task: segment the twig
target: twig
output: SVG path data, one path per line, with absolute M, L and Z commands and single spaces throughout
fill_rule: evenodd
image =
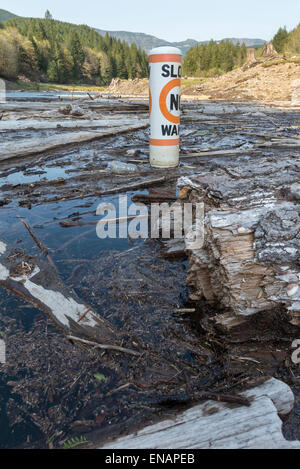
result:
M 230 358 L 234 360 L 243 361 L 248 361 L 258 364 L 262 363 L 250 357 L 246 357 L 234 356 L 230 355 Z
M 36 244 L 43 253 L 52 267 L 55 269 L 56 269 L 56 267 L 48 251 L 41 241 L 40 242 L 28 224 L 25 219 L 21 218 L 20 219 L 28 231 L 35 242 Z
M 89 307 L 80 317 L 77 322 L 79 323 L 81 320 L 85 318 L 88 313 L 89 312 L 91 311 L 91 307 Z
M 139 219 L 143 219 L 148 218 L 148 215 L 137 215 L 135 216 L 127 217 L 123 217 L 111 219 L 105 219 L 105 218 L 100 220 L 87 222 L 79 221 L 62 221 L 58 224 L 63 227 L 73 227 L 80 226 L 104 224 L 119 224 L 123 222 L 129 222 L 133 220 Z
M 101 344 L 76 337 L 71 335 L 67 335 L 67 338 L 71 340 L 77 341 L 84 344 L 92 346 L 97 349 L 97 348 L 107 350 L 113 350 L 125 353 L 136 356 L 140 356 L 142 354 L 139 352 L 137 352 L 133 350 L 121 347 L 116 345 L 106 344 Z
M 184 308 L 180 309 L 175 309 L 174 312 L 176 314 L 180 314 L 193 313 L 197 310 L 194 308 Z
M 134 384 L 130 383 L 127 383 L 123 385 L 118 387 L 119 388 L 116 388 L 106 394 L 106 396 L 109 396 L 120 391 L 129 387 Z

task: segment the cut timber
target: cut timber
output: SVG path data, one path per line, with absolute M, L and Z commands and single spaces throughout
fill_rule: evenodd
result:
M 187 281 L 192 290 L 194 299 L 205 298 L 208 302 L 217 303 L 228 312 L 215 318 L 227 328 L 236 325 L 250 315 L 277 307 L 286 310 L 291 324 L 300 325 L 300 269 L 299 265 L 300 245 L 300 183 L 300 162 L 296 159 L 284 157 L 278 159 L 245 161 L 240 165 L 229 165 L 224 169 L 220 169 L 187 178 L 183 177 L 178 181 L 187 202 L 203 202 L 205 206 L 204 233 L 204 244 L 202 248 L 189 251 L 189 269 Z
M 27 139 L 16 142 L 12 142 L 12 141 L 2 144 L 0 150 L 0 162 L 12 158 L 23 157 L 55 149 L 67 145 L 71 144 L 87 142 L 135 130 L 146 128 L 149 123 L 145 120 L 141 120 L 137 123 L 133 123 L 130 125 L 121 125 L 117 127 L 107 128 L 103 130 L 94 131 L 68 132 L 47 137 Z
M 0 131 L 10 131 L 33 130 L 64 129 L 92 128 L 103 127 L 111 126 L 111 127 L 119 125 L 119 121 L 99 119 L 100 120 L 45 120 L 45 121 L 33 119 L 27 119 L 23 120 L 12 120 L 0 121 Z M 125 118 L 122 122 L 123 125 L 126 124 Z M 132 118 L 130 124 L 134 123 Z
M 233 407 L 220 402 L 206 401 L 189 409 L 172 419 L 166 420 L 154 425 L 149 426 L 138 432 L 118 439 L 101 447 L 101 449 L 223 449 L 291 449 L 300 448 L 300 442 L 293 442 L 285 440 L 282 433 L 282 422 L 279 416 L 288 415 L 293 406 L 294 398 L 291 389 L 284 383 L 275 379 L 271 379 L 262 385 L 244 392 L 244 396 L 254 398 L 250 407 Z
M 232 149 L 228 150 L 220 150 L 210 151 L 190 152 L 191 153 L 181 155 L 181 158 L 187 158 L 204 157 L 211 156 L 215 157 L 220 156 L 220 157 L 227 156 L 241 155 L 246 154 L 257 155 L 261 155 L 261 151 L 254 149 Z
M 125 103 L 118 100 L 107 100 L 103 99 L 93 101 L 84 99 L 82 100 L 76 100 L 76 104 L 80 103 L 80 106 L 85 110 L 102 111 L 133 112 L 147 111 L 149 106 L 145 103 Z M 59 112 L 61 108 L 62 104 L 60 101 L 46 103 L 42 102 L 26 101 L 20 102 L 12 101 L 14 102 L 7 101 L 1 104 L 1 112 L 15 112 L 19 113 L 34 112 L 45 112 L 45 106 L 48 112 L 49 111 Z

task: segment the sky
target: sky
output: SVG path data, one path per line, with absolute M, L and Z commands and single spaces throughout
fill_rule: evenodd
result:
M 217 40 L 228 37 L 271 39 L 280 26 L 286 26 L 288 30 L 293 29 L 300 21 L 300 0 L 252 0 L 248 2 L 240 0 L 96 0 L 8 0 L 10 1 L 0 0 L 0 8 L 7 10 L 20 16 L 43 17 L 48 8 L 55 19 L 78 24 L 84 24 L 106 30 L 117 30 L 143 32 L 170 41 L 180 41 L 191 38 L 199 41 L 213 39 Z

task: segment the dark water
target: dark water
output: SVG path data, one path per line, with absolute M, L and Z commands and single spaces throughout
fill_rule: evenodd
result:
M 29 209 L 11 204 L 0 209 L 0 238 L 24 250 L 31 255 L 41 256 L 41 252 L 32 239 L 19 217 L 26 219 L 36 235 L 47 248 L 59 271 L 59 275 L 63 281 L 67 282 L 77 265 L 82 266 L 82 262 L 90 260 L 101 262 L 101 258 L 110 252 L 121 253 L 135 246 L 143 245 L 144 240 L 117 239 L 98 239 L 96 232 L 96 226 L 87 226 L 64 228 L 59 225 L 59 220 L 77 220 L 82 218 L 86 222 L 100 220 L 101 216 L 96 216 L 96 209 L 99 203 L 112 203 L 116 209 L 116 216 L 119 217 L 119 200 L 117 195 L 98 199 L 89 197 L 83 201 L 68 201 L 52 204 L 39 205 Z M 12 392 L 12 388 L 6 384 L 10 377 L 8 369 L 5 379 L 2 375 L 0 366 L 0 448 L 7 448 L 25 444 L 27 437 L 31 441 L 39 440 L 42 436 L 40 431 L 29 418 L 23 418 L 21 424 L 13 425 L 13 430 L 9 430 L 9 423 L 6 411 L 7 406 L 14 407 L 14 403 L 21 401 L 17 394 Z M 19 329 L 30 332 L 37 317 L 41 315 L 40 311 L 29 305 L 19 298 L 1 289 L 0 294 L 0 300 L 1 314 L 17 322 Z M 132 194 L 128 193 L 128 205 L 130 204 Z M 83 264 L 84 270 L 89 269 L 88 264 Z M 118 325 L 119 319 L 115 318 L 114 323 Z M 24 374 L 29 378 L 25 368 Z M 48 405 L 45 400 L 45 410 Z M 17 379 L 12 375 L 11 380 Z

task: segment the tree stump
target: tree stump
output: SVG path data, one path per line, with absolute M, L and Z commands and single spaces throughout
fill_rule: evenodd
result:
M 244 322 L 247 317 L 256 313 L 277 308 L 284 310 L 292 324 L 300 326 L 300 183 L 300 164 L 297 159 L 283 157 L 279 159 L 251 159 L 239 165 L 234 164 L 190 177 L 182 177 L 179 181 L 179 185 L 187 195 L 185 201 L 205 203 L 204 232 L 204 246 L 200 249 L 189 250 L 189 268 L 187 282 L 191 289 L 194 299 L 203 299 L 212 304 L 218 303 L 224 313 L 216 317 L 217 322 L 228 328 Z
M 262 55 L 264 57 L 271 57 L 278 56 L 278 54 L 271 40 L 270 42 L 266 43 L 263 48 Z

